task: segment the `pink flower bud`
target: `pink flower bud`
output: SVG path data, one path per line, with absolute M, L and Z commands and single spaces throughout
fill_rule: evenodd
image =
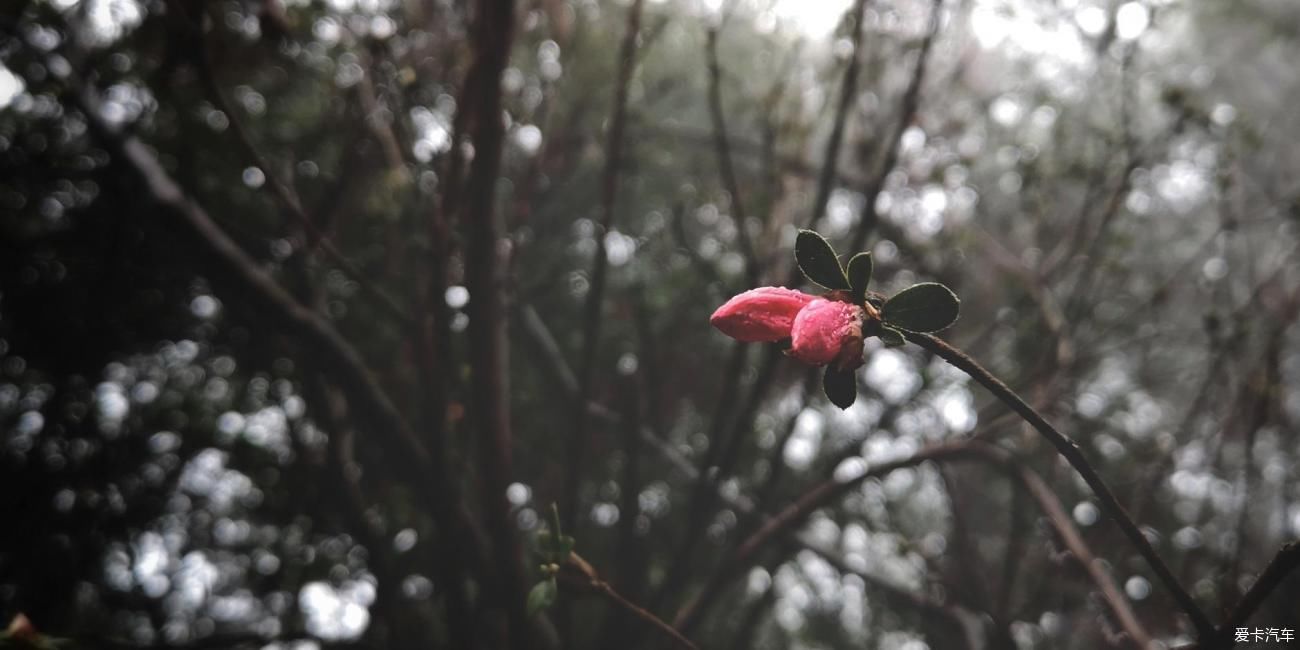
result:
M 712 325 L 728 336 L 744 342 L 773 342 L 790 337 L 796 316 L 804 307 L 818 298 L 801 292 L 780 287 L 762 287 L 738 294 L 716 310 L 710 320 Z
M 791 330 L 792 344 L 789 355 L 801 361 L 815 365 L 828 365 L 833 363 L 842 370 L 855 369 L 863 364 L 863 347 L 862 324 L 865 313 L 861 307 L 850 303 L 817 298 L 798 313 Z
M 40 636 L 30 619 L 24 614 L 19 612 L 11 621 L 4 633 L 10 639 L 22 642 L 33 643 L 39 641 Z

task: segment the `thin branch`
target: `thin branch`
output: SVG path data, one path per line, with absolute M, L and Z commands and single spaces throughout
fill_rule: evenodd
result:
M 1153 640 L 1140 623 L 1122 592 L 1096 556 L 1087 545 L 1058 498 L 1038 474 L 1018 463 L 1004 450 L 985 444 L 975 444 L 971 450 L 979 457 L 992 463 L 1021 485 L 1036 502 L 1057 535 L 1074 556 L 1099 590 L 1110 609 L 1135 646 L 1142 650 L 1151 647 Z
M 939 466 L 938 474 L 949 501 L 951 541 L 946 548 L 951 550 L 955 571 L 965 581 L 958 593 L 966 603 L 981 604 L 991 612 L 994 626 L 1005 625 L 1007 621 L 1000 611 L 1001 602 L 992 599 L 990 595 L 990 580 L 981 574 L 976 545 L 972 538 L 969 522 L 966 515 L 971 512 L 967 498 L 973 496 L 964 493 L 955 486 L 955 478 L 947 467 Z M 1017 510 L 1014 503 L 1008 511 L 1010 518 L 1014 521 Z M 1018 562 L 1023 559 L 1017 556 L 1014 561 Z
M 486 0 L 479 2 L 471 33 L 474 55 L 463 90 L 466 105 L 474 106 L 478 117 L 468 129 L 474 152 L 465 184 L 461 219 L 466 230 L 465 281 L 471 297 L 467 312 L 474 326 L 469 329 L 469 357 L 473 369 L 471 411 L 474 424 L 486 525 L 500 571 L 496 585 L 489 586 L 496 603 L 504 608 L 508 625 L 507 646 L 521 650 L 534 644 L 525 607 L 526 589 L 522 551 L 505 490 L 512 479 L 512 439 L 510 415 L 504 282 L 498 244 L 500 238 L 495 211 L 495 188 L 500 168 L 504 135 L 500 80 L 506 68 L 514 35 L 515 9 L 513 0 Z
M 221 91 L 206 47 L 197 57 L 199 74 L 211 102 L 227 117 L 238 144 L 249 164 L 261 170 L 276 200 L 289 214 L 307 236 L 307 249 L 319 248 L 386 311 L 400 322 L 410 322 L 410 318 L 403 307 L 382 289 L 369 280 L 362 271 L 337 248 L 328 236 L 318 228 L 316 222 L 305 210 L 296 192 L 281 178 L 274 165 L 262 154 L 253 141 L 251 134 Z
M 716 49 L 720 28 L 714 27 L 706 31 L 706 55 L 709 78 L 708 89 L 708 98 L 716 157 L 724 189 L 728 192 L 741 251 L 745 259 L 745 271 L 750 286 L 757 286 L 759 282 L 759 273 L 756 250 L 748 232 L 747 217 L 732 159 L 730 143 L 721 96 L 721 70 Z
M 933 44 L 939 32 L 942 21 L 942 10 L 943 0 L 934 0 L 927 32 L 921 44 L 914 70 L 908 86 L 901 98 L 897 123 L 876 168 L 863 192 L 865 198 L 859 221 L 848 250 L 855 251 L 861 250 L 879 220 L 876 210 L 877 199 L 884 187 L 885 182 L 897 161 L 903 135 L 914 120 L 920 104 L 920 93 L 925 77 Z
M 879 591 L 894 604 L 938 615 L 948 619 L 960 633 L 966 650 L 975 650 L 986 647 L 983 635 L 983 623 L 978 614 L 958 605 L 933 598 L 899 586 L 888 580 L 862 570 L 853 567 L 840 556 L 822 545 L 805 541 L 801 537 L 801 544 L 821 557 L 842 574 L 858 576 L 867 584 Z
M 678 646 L 687 650 L 700 650 L 697 646 L 671 626 L 647 610 L 621 596 L 611 585 L 598 577 L 583 561 L 583 569 L 573 569 L 574 555 L 569 560 L 564 566 L 564 570 L 559 573 L 560 583 L 585 591 L 596 594 L 651 626 L 669 638 Z
M 668 597 L 679 593 L 690 574 L 691 562 L 697 544 L 703 537 L 695 532 L 703 528 L 716 494 L 717 479 L 727 470 L 719 460 L 723 455 L 724 440 L 723 435 L 728 414 L 738 391 L 741 374 L 745 366 L 747 345 L 737 341 L 731 345 L 731 351 L 723 374 L 721 390 L 715 404 L 707 437 L 708 444 L 699 462 L 699 468 L 688 499 L 682 528 L 683 537 L 672 555 L 673 560 L 664 579 L 649 602 L 657 610 Z M 742 409 L 742 414 L 750 411 Z
M 1238 603 L 1219 630 L 1213 645 L 1208 648 L 1231 648 L 1234 644 L 1234 630 L 1246 623 L 1267 598 L 1293 570 L 1300 566 L 1300 539 L 1285 544 Z
M 973 614 L 956 606 L 938 603 L 893 585 L 875 576 L 850 567 L 835 550 L 826 547 L 806 533 L 796 532 L 789 536 L 794 547 L 810 550 L 821 556 L 842 572 L 857 575 L 903 603 L 950 617 L 963 629 L 967 639 L 973 639 L 976 634 L 962 617 L 973 618 Z M 643 426 L 638 429 L 639 438 L 654 451 L 686 480 L 696 482 L 703 480 L 704 473 L 700 470 L 675 447 L 658 435 L 649 427 Z M 712 497 L 747 517 L 762 516 L 760 509 L 748 495 L 730 493 L 715 487 Z M 543 353 L 547 361 L 540 366 L 555 374 L 556 380 L 553 384 L 564 387 L 566 382 L 558 378 L 573 374 L 567 367 L 567 362 L 558 352 L 558 347 L 552 347 L 549 354 L 547 345 L 534 345 L 527 347 Z M 619 426 L 632 426 L 623 416 L 601 405 L 589 402 L 587 406 L 592 415 Z M 552 338 L 544 322 L 538 318 L 525 330 L 537 344 Z M 979 647 L 978 643 L 969 643 L 971 648 Z M 785 533 L 792 533 L 791 528 L 786 528 Z M 972 625 L 979 625 L 977 620 Z
M 691 601 L 680 609 L 674 621 L 674 627 L 686 634 L 701 621 L 707 609 L 715 603 L 717 595 L 731 578 L 750 565 L 758 554 L 772 541 L 783 536 L 799 526 L 815 511 L 837 501 L 869 479 L 884 476 L 900 468 L 910 467 L 932 460 L 937 460 L 965 453 L 969 443 L 963 442 L 945 443 L 925 448 L 908 457 L 892 462 L 880 464 L 847 481 L 829 479 L 819 484 L 765 522 L 761 527 L 749 536 L 725 562 L 724 567 L 712 575 L 708 582 Z
M 719 459 L 717 477 L 728 471 L 740 449 L 739 442 L 744 431 L 750 428 L 753 415 L 757 413 L 762 401 L 775 377 L 781 354 L 776 346 L 767 346 L 756 378 L 751 384 L 735 419 L 723 440 L 710 435 L 710 448 L 725 447 L 724 453 L 709 454 L 708 462 Z M 910 122 L 919 102 L 919 90 L 931 44 L 938 29 L 941 0 L 936 0 L 929 34 L 923 44 L 916 71 L 903 100 L 903 116 L 882 164 L 882 169 L 869 181 L 868 210 L 874 215 L 875 198 L 883 187 L 884 180 L 894 163 L 901 134 Z M 843 123 L 836 123 L 824 154 L 817 199 L 809 216 L 809 226 L 814 225 L 825 207 L 822 194 L 828 202 L 831 184 L 826 180 L 836 178 L 838 155 L 843 136 Z M 841 86 L 840 105 L 851 104 L 856 84 L 856 70 L 847 71 Z M 728 163 L 723 169 L 725 180 L 730 158 L 724 129 L 719 131 L 715 116 L 715 147 L 719 153 L 719 159 Z M 716 32 L 710 31 L 707 52 L 716 64 Z M 799 269 L 792 266 L 787 284 L 793 286 L 803 281 Z M 856 27 L 861 30 L 863 3 L 853 7 L 859 12 Z M 713 492 L 702 487 L 696 491 L 711 501 Z M 867 230 L 860 227 L 854 238 L 865 240 Z M 703 510 L 706 503 L 695 505 L 698 500 L 692 499 L 692 506 Z M 874 223 L 875 219 L 864 212 L 863 220 Z M 705 473 L 702 480 L 710 480 L 715 474 Z M 674 584 L 665 581 L 665 588 L 677 588 Z M 854 51 L 854 64 L 860 57 L 860 52 Z M 685 564 L 685 559 L 680 556 L 676 565 Z M 837 121 L 848 117 L 837 112 Z M 711 86 L 717 86 L 716 78 L 711 77 Z M 757 284 L 757 280 L 751 276 L 751 284 Z M 745 233 L 741 220 L 741 235 Z M 858 242 L 853 249 L 862 248 Z M 711 75 L 718 74 L 712 68 Z M 717 89 L 711 88 L 711 96 Z M 738 197 L 732 197 L 738 205 Z M 721 131 L 722 139 L 716 136 Z M 713 104 L 720 107 L 716 99 Z
M 1008 514 L 1008 529 L 1002 571 L 998 584 L 997 595 L 993 607 L 995 620 L 1005 623 L 1013 610 L 1016 581 L 1022 567 L 1028 530 L 1028 526 L 1023 525 L 1021 514 L 1022 510 L 1023 492 L 1014 490 Z M 1068 518 L 1059 523 L 1070 525 Z M 1040 499 L 1040 504 L 1046 511 L 1046 506 Z M 1126 601 L 1120 601 L 1126 605 Z
M 1278 324 L 1274 327 L 1259 365 L 1242 383 L 1238 400 L 1240 408 L 1235 424 L 1240 428 L 1243 440 L 1242 465 L 1238 484 L 1242 498 L 1233 536 L 1233 552 L 1225 558 L 1222 575 L 1227 587 L 1223 593 L 1238 593 L 1237 583 L 1245 553 L 1249 547 L 1249 528 L 1252 498 L 1257 493 L 1261 470 L 1254 467 L 1254 449 L 1261 429 L 1269 424 L 1283 379 L 1280 375 L 1280 361 L 1283 351 L 1284 338 L 1292 319 L 1279 319 Z
M 637 40 L 640 29 L 643 0 L 635 0 L 628 11 L 620 54 L 610 127 L 606 142 L 605 161 L 602 177 L 600 227 L 595 235 L 596 245 L 590 284 L 584 307 L 583 342 L 578 368 L 579 391 L 574 410 L 574 426 L 569 435 L 567 450 L 569 469 L 566 473 L 560 508 L 565 518 L 564 525 L 570 530 L 576 530 L 579 491 L 584 474 L 581 470 L 586 447 L 589 421 L 585 404 L 590 396 L 599 344 L 605 291 L 608 273 L 608 259 L 605 238 L 614 225 L 620 177 L 629 90 L 636 63 Z
M 814 228 L 823 216 L 838 177 L 839 154 L 842 148 L 845 128 L 850 109 L 857 97 L 857 89 L 861 66 L 864 55 L 862 44 L 865 30 L 865 10 L 868 0 L 857 0 L 852 10 L 853 28 L 851 39 L 853 50 L 841 80 L 838 101 L 830 133 L 823 156 L 815 195 L 808 222 L 809 226 Z
M 327 365 L 357 402 L 379 435 L 393 436 L 392 441 L 400 452 L 400 462 L 417 476 L 428 467 L 428 453 L 367 367 L 358 351 L 330 324 L 317 314 L 298 302 L 212 220 L 204 208 L 187 195 L 165 170 L 148 147 L 133 137 L 123 137 L 100 117 L 97 103 L 89 89 L 76 84 L 74 79 L 74 101 L 85 117 L 94 136 L 107 148 L 114 159 L 142 183 L 149 199 L 173 218 L 175 223 L 183 228 L 201 250 L 210 270 L 264 310 L 266 314 L 283 322 L 293 333 L 316 351 L 318 362 Z
M 423 281 L 412 282 L 412 289 L 420 318 L 408 332 L 417 353 L 417 370 L 420 381 L 419 415 L 435 467 L 437 488 L 431 497 L 436 516 L 443 520 L 463 502 L 462 489 L 451 462 L 449 410 L 450 396 L 456 387 L 456 375 L 445 370 L 454 363 L 454 352 L 450 325 L 451 311 L 445 299 L 451 251 L 451 226 L 437 201 L 430 203 L 427 218 L 429 245 Z M 435 567 L 447 593 L 444 600 L 451 644 L 457 648 L 474 646 L 474 632 L 468 606 L 472 600 L 469 596 L 462 566 L 469 541 L 460 530 L 451 529 L 438 531 L 444 543 L 435 555 Z
M 109 151 L 113 161 L 141 184 L 146 196 L 194 244 L 204 273 L 255 305 L 259 314 L 280 323 L 289 334 L 303 343 L 314 364 L 319 364 L 342 388 L 357 407 L 354 422 L 370 431 L 388 450 L 395 469 L 424 501 L 437 493 L 432 461 L 428 451 L 379 384 L 356 349 L 338 331 L 315 312 L 299 303 L 211 219 L 207 212 L 170 177 L 149 148 L 133 137 L 124 137 L 101 118 L 97 103 L 90 89 L 72 78 L 73 100 L 83 114 L 95 138 Z M 435 511 L 435 522 L 441 530 L 474 529 L 462 508 L 443 517 Z
M 1204 639 L 1214 638 L 1215 628 L 1192 597 L 1180 583 L 1075 443 L 1048 422 L 1016 393 L 970 357 L 938 338 L 927 334 L 906 333 L 908 340 L 934 353 L 976 380 L 1047 439 L 1081 476 L 1098 498 L 1102 510 L 1119 525 L 1120 529 L 1147 562 L 1165 587 L 1188 616 L 1200 637 Z
M 642 445 L 637 433 L 641 428 L 641 420 L 645 412 L 642 396 L 649 378 L 637 375 L 623 383 L 628 394 L 625 399 L 632 426 L 623 427 L 622 438 L 624 458 L 622 475 L 619 479 L 620 493 L 618 532 L 614 570 L 615 578 L 633 600 L 641 599 L 645 583 L 647 554 L 645 541 L 637 531 L 640 495 L 642 482 L 641 473 Z M 621 623 L 625 619 L 614 610 L 606 614 L 598 636 L 602 648 L 615 647 L 624 634 Z

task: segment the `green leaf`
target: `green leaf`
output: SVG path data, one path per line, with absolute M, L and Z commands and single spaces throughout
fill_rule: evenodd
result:
M 873 272 L 873 261 L 870 252 L 863 252 L 855 255 L 851 258 L 847 266 L 847 274 L 851 289 L 854 303 L 861 303 L 865 298 L 867 288 Z
M 798 234 L 795 247 L 796 260 L 802 272 L 810 281 L 832 290 L 849 290 L 850 286 L 833 248 L 820 234 L 809 230 L 801 230 Z
M 842 409 L 847 409 L 855 402 L 857 395 L 856 378 L 853 370 L 841 370 L 831 366 L 827 366 L 824 376 L 823 386 L 825 394 L 832 403 Z
M 944 285 L 936 283 L 921 283 L 903 290 L 885 302 L 882 311 L 882 318 L 885 324 L 900 329 L 916 332 L 934 332 L 944 329 L 957 320 L 959 313 L 959 301 L 955 294 Z
M 569 557 L 576 545 L 576 540 L 571 536 L 565 535 L 561 535 L 555 550 L 557 558 L 556 562 L 562 562 Z
M 541 610 L 549 607 L 554 604 L 558 592 L 558 588 L 554 579 L 549 579 L 538 583 L 531 589 L 527 597 L 527 603 L 526 607 L 528 616 L 532 616 Z
M 900 347 L 905 345 L 906 341 L 902 332 L 894 328 L 886 326 L 882 326 L 879 337 L 887 347 Z

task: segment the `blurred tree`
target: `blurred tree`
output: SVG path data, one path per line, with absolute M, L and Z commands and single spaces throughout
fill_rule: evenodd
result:
M 1300 585 L 1292 576 L 1300 527 L 1296 434 L 1300 413 L 1300 198 L 1295 76 L 1300 10 L 1291 2 L 924 0 L 761 1 L 427 0 L 19 0 L 0 7 L 0 596 L 1 646 L 45 641 L 77 647 L 513 647 L 888 648 L 1231 647 L 1236 627 L 1295 627 Z M 842 412 L 821 395 L 819 373 L 784 357 L 778 345 L 736 344 L 708 327 L 709 314 L 729 296 L 759 285 L 803 286 L 791 252 L 798 228 L 822 231 L 840 252 L 873 252 L 875 288 L 887 296 L 921 280 L 941 280 L 962 296 L 962 319 L 943 335 L 1020 393 L 1001 393 L 984 370 L 935 338 L 893 349 L 870 337 L 853 407 Z M 581 560 L 541 537 L 553 502 Z M 555 575 L 555 606 L 529 616 L 528 588 Z M 1044 425 L 1078 443 L 1072 467 L 1043 438 Z

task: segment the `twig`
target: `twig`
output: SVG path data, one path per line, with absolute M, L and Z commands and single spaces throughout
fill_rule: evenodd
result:
M 508 625 L 507 646 L 519 650 L 531 647 L 533 640 L 525 607 L 526 590 L 522 550 L 505 493 L 511 477 L 512 436 L 510 418 L 506 324 L 503 295 L 504 282 L 498 251 L 499 234 L 495 212 L 495 187 L 500 167 L 504 134 L 501 99 L 501 78 L 507 64 L 514 35 L 515 8 L 513 0 L 478 2 L 476 19 L 470 32 L 475 54 L 466 78 L 464 93 L 481 118 L 474 121 L 469 131 L 475 154 L 465 183 L 462 219 L 466 230 L 465 279 L 471 298 L 467 310 L 473 326 L 469 332 L 469 356 L 473 369 L 471 412 L 475 425 L 486 525 L 500 570 L 499 579 L 492 590 L 497 604 L 504 608 Z
M 848 250 L 855 251 L 862 249 L 870 233 L 876 226 L 878 219 L 876 208 L 877 199 L 884 187 L 885 182 L 897 161 L 902 137 L 915 117 L 920 105 L 920 93 L 924 80 L 933 44 L 940 29 L 943 0 L 934 0 L 928 30 L 922 42 L 913 73 L 908 86 L 901 98 L 897 123 L 879 163 L 864 190 L 864 202 L 861 212 L 859 222 Z
M 438 492 L 430 454 L 370 371 L 359 352 L 321 316 L 298 302 L 234 242 L 190 196 L 170 177 L 147 147 L 133 137 L 124 137 L 101 118 L 92 91 L 75 78 L 71 80 L 73 101 L 84 115 L 93 134 L 111 154 L 112 160 L 142 184 L 147 197 L 195 244 L 205 273 L 234 293 L 251 301 L 262 315 L 278 322 L 310 351 L 312 362 L 327 370 L 357 407 L 357 413 L 350 416 L 358 426 L 363 426 L 388 448 L 394 467 L 424 501 Z M 435 513 L 435 522 L 440 530 L 477 530 L 462 508 L 452 513 Z
M 1252 499 L 1258 488 L 1260 470 L 1254 467 L 1254 450 L 1260 430 L 1269 424 L 1280 387 L 1285 384 L 1280 374 L 1280 361 L 1283 351 L 1284 338 L 1292 319 L 1285 318 L 1274 327 L 1259 365 L 1242 384 L 1237 402 L 1241 408 L 1237 421 L 1243 435 L 1243 455 L 1239 483 L 1242 499 L 1233 537 L 1233 552 L 1225 559 L 1221 573 L 1229 587 L 1223 593 L 1238 592 L 1236 585 L 1244 555 L 1249 546 L 1249 528 Z
M 335 246 L 331 239 L 318 228 L 315 221 L 308 215 L 295 191 L 281 179 L 273 164 L 262 154 L 254 143 L 250 133 L 224 96 L 216 79 L 208 52 L 204 47 L 198 57 L 199 74 L 210 100 L 227 117 L 236 140 L 249 163 L 261 170 L 276 200 L 308 236 L 307 248 L 320 248 L 351 279 L 374 298 L 381 307 L 400 322 L 409 323 L 411 319 L 402 306 L 382 289 L 369 280 L 362 271 Z
M 645 583 L 645 567 L 647 556 L 644 539 L 637 533 L 640 491 L 642 482 L 641 473 L 642 445 L 638 436 L 644 411 L 641 393 L 649 381 L 645 376 L 635 375 L 623 383 L 628 394 L 626 400 L 631 426 L 623 427 L 622 436 L 624 459 L 622 475 L 619 479 L 620 494 L 617 549 L 614 570 L 615 578 L 632 599 L 641 599 Z M 600 627 L 600 647 L 605 648 L 615 647 L 624 634 L 621 628 L 622 617 L 612 611 L 607 613 Z
M 777 366 L 781 358 L 780 349 L 770 345 L 765 351 L 756 379 L 751 384 L 737 416 L 724 440 L 716 440 L 716 436 L 710 436 L 710 449 L 723 444 L 727 452 L 710 455 L 709 460 L 720 457 L 719 475 L 726 471 L 739 450 L 739 438 L 748 428 L 776 374 Z M 884 180 L 894 163 L 901 134 L 910 122 L 917 106 L 921 81 L 930 46 L 938 29 L 940 0 L 935 0 L 935 7 L 930 31 L 922 45 L 922 50 L 912 82 L 904 96 L 902 117 L 882 166 L 869 182 L 869 191 L 866 210 L 874 214 L 875 198 L 883 187 Z M 822 197 L 828 202 L 833 179 L 837 178 L 838 153 L 842 142 L 844 125 L 840 121 L 847 118 L 847 111 L 842 116 L 838 111 L 831 139 L 827 143 L 819 179 L 818 195 L 809 218 L 809 226 L 815 226 L 825 208 Z M 851 101 L 856 83 L 857 70 L 847 70 L 841 85 L 841 104 Z M 799 269 L 792 266 L 787 284 L 792 286 L 802 282 Z M 716 34 L 710 31 L 708 53 L 716 63 Z M 857 239 L 865 240 L 867 230 L 861 227 L 855 235 L 855 250 L 863 245 Z M 861 12 L 866 5 L 860 4 L 853 8 L 858 11 L 857 28 L 861 30 L 863 23 Z M 728 154 L 725 160 L 729 161 L 729 150 L 716 146 L 717 129 L 715 124 L 715 148 Z M 860 57 L 860 53 L 855 49 L 852 67 Z M 875 219 L 864 212 L 863 219 L 874 223 Z M 701 493 L 712 499 L 711 491 Z M 757 280 L 751 277 L 751 284 L 757 284 Z M 709 480 L 710 475 L 705 474 L 703 480 Z M 679 559 L 678 564 L 684 563 L 685 559 Z M 744 235 L 742 220 L 741 231 Z
M 565 518 L 564 525 L 570 530 L 576 530 L 579 491 L 584 474 L 581 470 L 586 447 L 589 422 L 585 405 L 591 390 L 603 319 L 601 318 L 608 273 L 608 259 L 605 237 L 613 227 L 619 186 L 628 95 L 636 60 L 636 51 L 643 4 L 643 0 L 635 0 L 629 9 L 621 47 L 610 128 L 606 143 L 604 171 L 602 175 L 600 227 L 595 234 L 596 246 L 590 285 L 584 307 L 582 351 L 578 366 L 579 391 L 574 410 L 574 425 L 568 439 L 567 452 L 570 470 L 566 472 L 560 508 Z
M 807 534 L 795 533 L 789 537 L 796 547 L 813 551 L 843 572 L 857 575 L 867 582 L 885 590 L 891 596 L 895 596 L 908 605 L 939 612 L 951 617 L 955 623 L 965 627 L 965 623 L 961 618 L 962 612 L 969 613 L 954 606 L 935 602 L 888 583 L 875 576 L 850 567 L 834 549 L 827 548 Z M 638 431 L 642 441 L 687 480 L 697 482 L 703 480 L 703 473 L 674 447 L 648 427 L 643 426 Z M 745 516 L 754 517 L 762 514 L 755 502 L 746 494 L 730 494 L 715 488 L 713 497 Z M 534 345 L 529 347 L 547 355 L 542 367 L 554 373 L 558 380 L 552 384 L 564 387 L 565 383 L 557 378 L 571 373 L 567 368 L 567 361 L 557 353 L 548 353 L 546 345 Z M 630 426 L 623 416 L 601 405 L 588 402 L 588 409 L 594 416 L 621 426 Z M 531 327 L 526 329 L 536 343 L 551 338 L 544 322 L 537 318 Z M 968 638 L 975 633 L 965 630 Z M 971 644 L 972 649 L 979 644 Z
M 298 336 L 317 351 L 319 362 L 329 366 L 362 408 L 377 432 L 393 436 L 403 463 L 418 475 L 427 469 L 428 453 L 364 363 L 360 354 L 336 329 L 317 314 L 299 303 L 213 221 L 206 211 L 178 186 L 146 146 L 133 137 L 124 137 L 100 118 L 96 102 L 88 88 L 77 86 L 74 79 L 74 100 L 87 120 L 93 134 L 128 171 L 142 183 L 150 200 L 172 216 L 190 235 L 211 261 L 210 269 L 287 326 Z
M 868 585 L 878 590 L 896 605 L 901 605 L 925 612 L 936 614 L 949 620 L 960 633 L 966 650 L 975 650 L 986 647 L 982 622 L 978 614 L 956 604 L 942 601 L 899 586 L 888 580 L 851 566 L 843 558 L 822 545 L 806 541 L 801 538 L 800 544 L 820 556 L 840 573 L 859 577 Z
M 560 572 L 561 583 L 597 594 L 651 626 L 670 638 L 680 647 L 689 650 L 700 650 L 697 646 L 670 625 L 657 617 L 652 613 L 623 597 L 608 583 L 591 573 L 589 569 L 585 572 L 574 573 L 568 570 L 571 565 L 565 564 L 566 571 Z
M 1102 510 L 1117 523 L 1126 537 L 1147 562 L 1165 587 L 1188 616 L 1200 637 L 1204 639 L 1214 638 L 1215 628 L 1191 596 L 1180 583 L 1074 442 L 1055 428 L 1012 390 L 969 356 L 938 338 L 927 334 L 905 333 L 908 340 L 934 353 L 973 378 L 1014 411 L 1051 443 L 1081 476 L 1098 498 Z
M 746 275 L 750 286 L 757 286 L 759 282 L 759 271 L 757 267 L 757 254 L 748 232 L 746 214 L 731 156 L 730 144 L 721 97 L 721 70 L 717 54 L 717 42 L 720 28 L 714 27 L 706 31 L 706 53 L 709 78 L 708 89 L 708 101 L 713 131 L 714 146 L 720 174 L 724 188 L 728 192 L 741 250 L 745 260 Z
M 418 358 L 416 366 L 421 382 L 420 419 L 436 470 L 436 492 L 430 496 L 437 517 L 444 518 L 463 503 L 462 489 L 451 461 L 448 414 L 451 393 L 456 389 L 456 375 L 445 371 L 454 361 L 453 341 L 450 327 L 451 311 L 445 299 L 451 250 L 451 227 L 438 202 L 430 202 L 427 218 L 429 249 L 424 283 L 412 282 L 414 298 L 420 317 L 408 334 L 414 343 Z M 470 647 L 474 645 L 474 628 L 468 605 L 472 600 L 467 593 L 462 566 L 469 542 L 459 530 L 439 531 L 446 541 L 434 556 L 435 568 L 447 589 L 445 604 L 450 640 L 453 647 Z
M 972 496 L 958 489 L 949 467 L 940 466 L 937 473 L 949 501 L 951 541 L 944 550 L 951 549 L 951 562 L 955 564 L 954 570 L 964 580 L 959 593 L 965 602 L 982 604 L 990 611 L 993 626 L 1004 626 L 1008 622 L 1000 610 L 1002 603 L 990 596 L 990 580 L 981 574 L 979 561 L 967 516 L 971 511 L 967 498 Z M 1017 510 L 1014 502 L 1008 510 L 1009 517 L 1014 521 Z M 1014 561 L 1022 561 L 1022 557 L 1016 557 Z M 1009 582 L 1004 580 L 1001 584 Z
M 844 132 L 850 110 L 857 97 L 857 89 L 861 66 L 864 55 L 862 45 L 865 29 L 865 10 L 868 0 L 858 0 L 853 8 L 854 28 L 851 37 L 853 49 L 840 84 L 839 96 L 830 134 L 824 152 L 815 195 L 808 223 L 815 228 L 818 221 L 823 217 L 838 176 L 839 153 L 842 147 Z
M 878 465 L 848 481 L 827 480 L 817 485 L 763 524 L 760 528 L 750 535 L 726 561 L 724 568 L 713 574 L 709 581 L 689 603 L 680 609 L 674 621 L 674 627 L 686 634 L 703 619 L 703 615 L 714 602 L 716 595 L 734 575 L 752 563 L 757 554 L 769 543 L 799 526 L 813 512 L 841 498 L 868 479 L 884 476 L 898 469 L 961 454 L 967 452 L 968 442 L 944 443 L 925 448 L 906 458 Z
M 1136 646 L 1143 650 L 1150 648 L 1153 640 L 1140 623 L 1122 592 L 1086 543 L 1058 498 L 1038 474 L 1020 464 L 1004 450 L 985 444 L 973 444 L 971 451 L 981 458 L 994 464 L 1020 485 L 1037 503 L 1057 535 L 1073 555 L 1097 587 L 1121 626 Z
M 1253 614 L 1293 570 L 1300 566 L 1300 539 L 1285 544 L 1238 603 L 1219 630 L 1214 642 L 1210 648 L 1230 648 L 1234 645 L 1233 634 L 1236 628 L 1247 622 Z

